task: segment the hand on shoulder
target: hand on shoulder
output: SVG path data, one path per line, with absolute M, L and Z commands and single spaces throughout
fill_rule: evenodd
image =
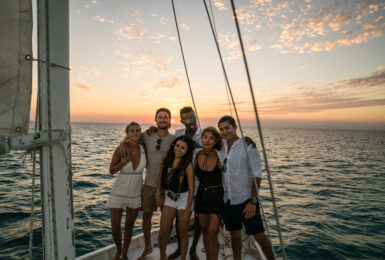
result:
M 247 146 L 252 145 L 253 148 L 256 148 L 256 144 L 250 137 L 246 136 L 245 135 L 244 139 Z

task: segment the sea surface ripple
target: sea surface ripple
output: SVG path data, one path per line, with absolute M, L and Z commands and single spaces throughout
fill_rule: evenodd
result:
M 263 131 L 283 239 L 286 246 L 286 252 L 289 259 L 385 259 L 385 132 L 380 131 L 325 130 L 268 128 Z M 72 133 L 73 196 L 74 200 L 76 255 L 79 256 L 113 243 L 110 228 L 109 211 L 105 204 L 115 178 L 107 172 L 113 151 L 123 137 L 125 124 L 84 123 L 72 123 Z M 22 158 L 23 152 L 15 151 L 0 157 L 0 259 L 19 259 L 28 257 L 29 230 L 31 201 L 32 163 L 30 157 Z M 261 188 L 262 204 L 276 253 L 280 257 L 280 248 L 266 171 Z M 34 259 L 42 259 L 40 179 L 37 171 L 35 197 L 34 242 L 33 251 Z M 256 140 L 258 136 L 255 129 L 247 128 L 244 133 Z M 141 233 L 141 214 L 134 227 L 134 234 Z M 153 219 L 153 227 L 159 227 L 159 213 Z M 258 148 L 262 146 L 257 142 Z

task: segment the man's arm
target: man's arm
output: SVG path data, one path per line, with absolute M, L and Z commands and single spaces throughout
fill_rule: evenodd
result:
M 127 151 L 128 149 L 127 144 L 124 140 L 123 142 L 121 142 L 117 148 L 117 152 L 120 157 L 126 157 L 127 155 Z M 139 140 L 139 144 L 145 145 L 144 144 L 144 134 L 142 133 L 140 138 Z

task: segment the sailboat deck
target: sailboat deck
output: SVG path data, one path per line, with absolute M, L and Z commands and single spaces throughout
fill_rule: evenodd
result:
M 77 260 L 107 260 L 112 259 L 115 252 L 115 247 L 113 244 L 77 258 Z M 141 234 L 132 238 L 130 247 L 127 257 L 132 260 L 136 259 L 140 256 L 143 250 L 143 235 Z M 159 249 L 156 244 L 158 233 L 158 229 L 152 231 L 152 239 L 154 247 L 154 251 L 145 258 L 148 260 L 155 260 L 160 258 Z M 203 242 L 202 236 L 201 236 L 197 246 L 197 250 L 196 251 L 199 259 L 206 259 Z M 172 254 L 176 250 L 177 246 L 176 239 L 171 239 L 167 246 L 167 255 Z M 218 259 L 224 259 L 228 260 L 233 259 L 232 256 L 227 254 L 227 257 L 224 257 L 224 250 L 222 246 L 221 246 Z M 249 259 L 265 259 L 264 257 L 260 258 L 256 258 L 255 256 L 251 256 L 244 253 L 242 259 L 248 260 Z M 190 233 L 189 245 L 189 249 L 192 242 L 192 237 Z M 231 252 L 230 247 L 225 251 Z M 186 258 L 189 259 L 189 257 Z

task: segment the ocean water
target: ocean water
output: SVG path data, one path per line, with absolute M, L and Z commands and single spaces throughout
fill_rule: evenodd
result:
M 363 131 L 267 128 L 263 131 L 265 140 L 270 168 L 287 255 L 289 259 L 385 259 L 385 131 Z M 104 205 L 115 178 L 107 172 L 113 151 L 123 136 L 124 124 L 72 123 L 73 186 L 76 246 L 76 256 L 81 255 L 113 243 L 110 232 L 109 211 Z M 23 164 L 22 152 L 14 152 L 0 157 L 0 259 L 24 259 L 28 254 L 32 165 L 30 157 L 26 157 Z M 280 250 L 267 179 L 265 173 L 261 189 L 262 203 L 275 250 L 280 256 Z M 34 259 L 42 259 L 41 238 L 41 208 L 39 178 L 37 173 L 33 251 Z M 135 234 L 142 232 L 140 215 L 133 230 Z M 257 132 L 253 129 L 244 129 L 247 135 L 257 140 Z M 153 226 L 159 226 L 159 215 L 155 215 Z

